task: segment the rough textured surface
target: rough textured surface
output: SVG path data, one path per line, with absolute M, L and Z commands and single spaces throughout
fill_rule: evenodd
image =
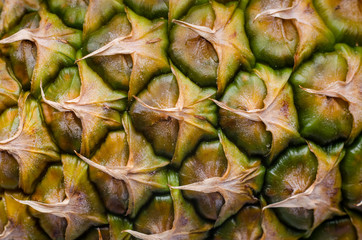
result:
M 313 239 L 362 240 L 362 30 L 362 1 L 356 0 L 0 0 L 0 240 L 46 239 L 63 240 L 116 240 L 120 239 L 171 240 Z

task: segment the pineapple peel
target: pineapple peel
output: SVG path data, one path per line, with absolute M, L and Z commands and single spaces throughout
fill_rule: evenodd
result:
M 111 238 L 112 239 L 127 239 L 127 238 L 129 234 L 125 232 L 123 231 L 125 230 L 134 228 L 133 227 L 133 226 L 132 222 L 131 222 L 125 218 L 124 218 L 110 214 L 108 214 L 109 230 Z
M 7 108 L 17 104 L 18 100 L 21 90 L 21 84 L 13 77 L 11 73 L 7 70 L 6 63 L 3 59 L 0 59 L 0 112 L 1 112 Z
M 212 227 L 212 225 L 204 222 L 198 215 L 191 204 L 184 199 L 180 190 L 175 188 L 178 184 L 178 177 L 172 172 L 170 172 L 169 176 L 170 189 L 172 200 L 174 212 L 174 216 L 172 224 L 172 228 L 163 232 L 154 234 L 146 234 L 139 232 L 131 230 L 126 230 L 124 231 L 138 238 L 146 240 L 155 240 L 164 239 L 169 240 L 177 238 L 178 239 L 184 239 L 184 240 L 192 238 L 196 239 L 205 237 L 207 233 Z
M 134 129 L 130 121 L 129 117 L 125 115 L 122 122 L 127 136 L 127 142 L 129 154 L 127 163 L 123 166 L 104 166 L 88 159 L 80 154 L 76 153 L 81 159 L 91 166 L 109 175 L 118 180 L 122 180 L 125 184 L 129 195 L 128 208 L 126 214 L 128 215 L 135 216 L 143 202 L 147 200 L 145 194 L 149 194 L 150 191 L 159 190 L 157 191 L 168 189 L 164 182 L 165 176 L 165 171 L 162 170 L 163 167 L 169 164 L 169 162 L 162 158 L 156 156 L 153 152 L 151 145 L 145 141 L 144 137 L 137 133 Z M 138 148 L 143 145 L 142 149 Z
M 43 203 L 54 204 L 62 202 L 66 197 L 64 185 L 63 166 L 50 166 L 47 170 L 44 176 L 37 186 L 34 192 L 30 198 L 33 202 L 38 202 Z M 52 214 L 42 213 L 36 210 L 35 211 L 36 207 L 29 209 L 31 214 L 39 219 L 39 223 L 48 235 L 52 238 L 64 238 L 65 233 L 67 225 L 66 219 L 57 216 Z
M 346 154 L 343 160 L 340 165 L 340 169 L 343 181 L 342 184 L 342 192 L 345 197 L 345 204 L 346 208 L 353 210 L 358 210 L 362 209 L 362 195 L 360 194 L 362 191 L 362 185 L 360 184 L 361 178 L 360 174 L 362 167 L 362 158 L 359 156 L 362 156 L 362 136 L 360 135 L 354 142 L 354 143 L 346 148 Z
M 263 230 L 263 234 L 261 240 L 277 240 L 281 239 L 290 240 L 295 240 L 299 239 L 302 235 L 301 233 L 295 232 L 286 227 L 284 224 L 282 224 L 276 214 L 270 209 L 269 208 L 265 208 L 266 202 L 262 197 L 261 201 L 261 205 L 264 207 L 262 211 L 262 223 L 261 225 Z
M 99 198 L 95 193 L 95 190 L 92 186 L 87 178 L 87 165 L 76 158 L 76 157 L 68 155 L 62 155 L 62 160 L 64 168 L 64 184 L 66 197 L 63 201 L 54 203 L 46 203 L 30 200 L 25 200 L 14 198 L 17 202 L 27 205 L 41 213 L 48 213 L 58 217 L 65 218 L 68 224 L 66 228 L 65 235 L 65 239 L 73 239 L 79 236 L 91 226 L 106 224 L 107 220 L 104 213 L 104 209 Z
M 7 139 L 0 141 L 0 149 L 7 152 L 15 158 L 19 165 L 20 174 L 19 181 L 19 186 L 27 193 L 32 192 L 36 180 L 41 174 L 46 167 L 47 163 L 50 162 L 59 161 L 59 155 L 57 146 L 53 142 L 47 130 L 42 121 L 41 113 L 38 104 L 35 100 L 28 98 L 30 92 L 28 92 L 21 95 L 19 99 L 19 108 L 18 112 L 19 116 L 19 125 L 15 134 Z
M 151 21 L 136 14 L 131 9 L 126 9 L 127 16 L 132 26 L 132 31 L 130 35 L 116 38 L 107 44 L 91 53 L 77 60 L 78 61 L 94 56 L 109 56 L 121 54 L 127 54 L 131 55 L 133 62 L 133 66 L 129 84 L 129 89 L 128 96 L 130 100 L 134 94 L 135 95 L 147 84 L 151 77 L 160 71 L 166 71 L 169 69 L 169 65 L 166 54 L 166 46 L 168 45 L 167 34 L 167 26 L 166 21 L 162 20 Z M 147 73 L 143 70 L 147 68 Z
M 81 154 L 87 156 L 89 156 L 97 141 L 105 136 L 107 132 L 107 128 L 113 126 L 120 126 L 120 116 L 118 112 L 112 108 L 112 104 L 125 98 L 125 94 L 119 91 L 112 90 L 83 60 L 78 63 L 79 69 L 79 73 L 81 80 L 81 87 L 79 96 L 70 100 L 59 100 L 58 102 L 47 100 L 41 84 L 41 95 L 44 102 L 59 111 L 64 112 L 70 111 L 75 113 L 75 115 L 82 121 L 82 131 Z M 121 110 L 123 107 L 121 103 Z
M 46 235 L 36 227 L 36 222 L 30 215 L 27 210 L 26 206 L 19 203 L 16 199 L 24 201 L 28 199 L 24 194 L 18 193 L 5 193 L 3 197 L 4 202 L 6 207 L 6 212 L 8 220 L 7 224 L 5 226 L 4 231 L 0 235 L 0 240 L 15 239 L 23 239 L 24 236 L 34 239 L 45 240 L 49 238 Z
M 245 206 L 234 216 L 230 219 L 225 222 L 217 231 L 215 235 L 215 240 L 230 239 L 253 239 L 251 240 L 261 239 L 262 234 L 263 232 L 261 226 L 262 212 L 259 206 Z
M 340 186 L 341 188 L 341 178 L 338 167 L 339 163 L 344 156 L 343 144 L 339 144 L 331 147 L 325 150 L 311 142 L 308 142 L 308 146 L 310 150 L 316 157 L 318 161 L 318 166 L 316 178 L 312 184 L 304 192 L 298 193 L 294 193 L 289 197 L 279 202 L 267 205 L 262 209 L 265 210 L 271 208 L 297 208 L 314 209 L 314 219 L 312 228 L 308 231 L 307 235 L 310 235 L 314 229 L 320 225 L 323 221 L 335 215 L 344 215 L 344 212 L 339 207 L 341 195 Z
M 228 4 L 226 6 L 215 1 L 210 1 L 215 14 L 215 20 L 212 28 L 196 25 L 175 19 L 171 22 L 192 30 L 211 43 L 217 53 L 219 62 L 217 73 L 217 81 L 218 93 L 219 95 L 223 93 L 226 86 L 241 65 L 246 69 L 250 69 L 253 67 L 255 60 L 253 55 L 249 47 L 249 44 L 243 28 L 237 28 L 236 26 L 244 25 L 242 10 L 238 8 L 237 3 Z
M 243 118 L 245 118 L 255 122 L 262 122 L 266 125 L 266 130 L 271 132 L 273 137 L 271 147 L 268 156 L 270 161 L 287 146 L 289 142 L 300 138 L 298 131 L 298 126 L 297 113 L 293 101 L 293 95 L 291 87 L 289 86 L 287 82 L 291 73 L 290 70 L 281 71 L 277 72 L 266 66 L 258 64 L 255 70 L 256 75 L 265 82 L 267 90 L 267 94 L 264 100 L 264 108 L 245 110 L 232 108 L 223 102 L 213 99 L 214 102 L 221 108 L 231 112 Z M 247 102 L 247 99 L 242 100 Z M 243 99 L 242 96 L 239 98 Z
M 330 82 L 326 83 L 322 90 L 317 90 L 300 86 L 300 88 L 309 93 L 317 95 L 321 95 L 327 97 L 339 98 L 349 103 L 349 111 L 353 117 L 353 124 L 349 139 L 350 144 L 358 135 L 362 129 L 362 49 L 358 48 L 355 50 L 348 46 L 344 44 L 336 45 L 337 52 L 343 56 L 346 60 L 348 65 L 348 69 L 345 81 L 340 81 Z
M 76 49 L 81 45 L 81 32 L 79 31 L 65 26 L 57 16 L 48 12 L 42 8 L 39 12 L 41 20 L 37 29 L 23 29 L 12 35 L 4 39 L 0 40 L 0 44 L 7 44 L 19 41 L 26 40 L 34 42 L 37 48 L 36 62 L 32 78 L 31 89 L 32 93 L 36 95 L 40 94 L 40 83 L 45 84 L 58 73 L 62 66 L 72 65 L 76 55 Z
M 257 200 L 253 195 L 253 191 L 258 191 L 259 188 L 257 179 L 263 176 L 265 170 L 263 166 L 261 166 L 260 161 L 250 162 L 244 154 L 238 150 L 236 146 L 234 145 L 220 132 L 219 136 L 222 147 L 228 162 L 228 166 L 223 176 L 207 178 L 202 181 L 175 187 L 170 187 L 175 189 L 188 190 L 204 193 L 220 193 L 224 199 L 225 203 L 222 207 L 215 223 L 215 227 L 221 225 L 226 219 L 240 210 L 245 203 L 253 203 Z
M 331 46 L 334 42 L 334 37 L 332 33 L 326 26 L 316 11 L 311 0 L 294 0 L 292 7 L 268 9 L 260 13 L 255 16 L 254 21 L 263 17 L 268 16 L 285 20 L 292 20 L 298 32 L 299 38 L 299 42 L 295 53 L 294 60 L 294 68 L 300 65 L 301 62 L 309 57 L 314 50 L 320 48 L 331 48 Z
M 88 239 L 202 240 L 257 239 L 266 240 L 331 239 L 362 239 L 362 46 L 362 0 L 0 0 L 0 240 L 61 239 L 67 240 Z
M 5 0 L 3 4 L 2 13 L 0 19 L 0 35 L 7 31 L 15 25 L 23 15 L 26 11 L 33 10 L 38 10 L 40 7 L 40 1 L 38 0 Z
M 202 89 L 181 73 L 176 67 L 171 64 L 171 69 L 175 77 L 178 87 L 178 97 L 174 107 L 165 108 L 159 107 L 154 107 L 147 104 L 139 97 L 135 97 L 138 103 L 143 107 L 157 113 L 161 116 L 167 116 L 178 120 L 179 126 L 177 141 L 175 144 L 175 151 L 172 163 L 179 167 L 183 159 L 197 144 L 203 137 L 216 137 L 217 132 L 214 126 L 215 122 L 215 114 L 216 108 L 209 99 L 211 97 L 215 94 L 215 90 L 210 88 L 206 89 Z M 169 100 L 173 98 L 174 92 L 169 92 Z M 153 92 L 151 88 L 148 92 Z
M 172 23 L 173 19 L 177 19 L 185 13 L 188 9 L 195 1 L 196 0 L 185 0 L 181 2 L 180 2 L 177 0 L 169 0 L 169 14 L 168 12 L 169 28 L 171 25 L 171 21 Z
M 123 11 L 124 9 L 123 1 L 121 0 L 91 0 L 93 1 L 89 1 L 89 3 L 85 17 L 83 27 L 83 38 L 85 39 L 93 32 L 103 25 L 108 20 L 112 17 L 112 13 L 117 13 Z

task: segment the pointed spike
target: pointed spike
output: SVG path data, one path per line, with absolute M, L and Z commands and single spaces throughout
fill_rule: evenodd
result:
M 205 193 L 209 193 L 218 192 L 219 188 L 218 184 L 221 182 L 217 180 L 220 178 L 216 177 L 214 178 L 209 178 L 199 182 L 195 182 L 190 184 L 180 186 L 176 186 L 172 187 L 172 189 L 187 190 Z
M 202 36 L 204 37 L 204 35 L 209 36 L 209 34 L 214 34 L 215 32 L 216 31 L 209 28 L 210 27 L 201 26 L 185 22 L 180 20 L 174 19 L 173 18 L 172 22 L 177 24 L 186 28 L 188 28 L 196 32 Z
M 44 91 L 42 85 L 42 81 L 40 81 L 40 90 L 42 99 L 44 102 L 58 111 L 64 112 L 65 111 L 71 111 L 69 110 L 65 108 L 64 108 L 63 104 L 59 103 L 46 99 Z
M 134 96 L 132 97 L 136 99 L 136 101 L 137 101 L 144 107 L 154 111 L 162 113 L 169 114 L 176 111 L 180 111 L 176 108 L 168 108 L 162 109 L 154 107 L 151 106 L 147 104 L 141 99 L 136 96 Z
M 309 88 L 305 88 L 299 85 L 299 86 L 303 91 L 313 94 L 325 96 L 332 97 L 341 97 L 339 96 L 341 95 L 336 92 L 328 90 L 328 88 L 321 90 L 317 90 Z M 343 99 L 345 100 L 344 97 Z
M 214 99 L 209 98 L 213 101 L 213 102 L 221 108 L 225 110 L 229 111 L 238 115 L 246 118 L 253 121 L 262 121 L 260 118 L 258 113 L 256 112 L 252 112 L 244 111 L 239 109 L 235 109 L 228 106 L 224 103 Z
M 34 36 L 32 32 L 28 29 L 23 29 L 10 36 L 1 40 L 0 39 L 0 44 L 7 44 L 12 43 L 17 41 L 28 40 L 34 42 Z
M 134 50 L 128 49 L 130 50 L 120 48 L 117 44 L 120 44 L 122 40 L 126 39 L 127 38 L 131 36 L 127 36 L 125 37 L 119 37 L 115 39 L 98 49 L 92 52 L 81 58 L 76 60 L 75 63 L 76 63 L 82 60 L 86 59 L 90 57 L 99 56 L 106 56 L 120 54 L 130 54 L 134 52 Z M 125 44 L 127 47 L 126 43 Z
M 29 206 L 34 209 L 42 213 L 52 214 L 57 216 L 60 217 L 65 217 L 66 215 L 64 210 L 69 203 L 69 199 L 65 199 L 63 202 L 55 203 L 45 203 L 29 200 L 20 200 L 13 197 L 13 199 L 22 204 Z
M 277 13 L 280 13 L 293 9 L 293 7 L 287 7 L 289 8 L 275 9 L 268 9 L 256 15 L 254 19 L 252 20 L 255 21 L 261 17 L 268 16 L 278 17 L 282 18 L 280 14 Z
M 125 231 L 121 231 L 124 232 L 128 233 L 135 237 L 139 239 L 146 240 L 159 240 L 161 239 L 152 235 L 148 235 L 143 233 L 132 230 L 123 230 Z
M 263 211 L 264 209 L 273 208 L 295 208 L 302 207 L 308 209 L 314 209 L 317 205 L 315 202 L 308 198 L 308 195 L 304 194 L 306 193 L 302 193 L 300 194 L 294 195 L 279 202 L 267 205 L 263 207 Z
M 121 171 L 117 171 L 116 169 L 111 169 L 99 164 L 94 162 L 87 158 L 75 151 L 74 151 L 77 156 L 89 165 L 119 180 L 124 180 L 127 178 L 123 173 L 122 175 Z M 120 170 L 119 168 L 118 170 Z

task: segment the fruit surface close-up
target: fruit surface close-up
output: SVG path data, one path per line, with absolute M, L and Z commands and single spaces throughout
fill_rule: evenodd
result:
M 294 240 L 303 239 L 362 240 L 362 0 L 0 0 L 0 240 L 204 240 Z

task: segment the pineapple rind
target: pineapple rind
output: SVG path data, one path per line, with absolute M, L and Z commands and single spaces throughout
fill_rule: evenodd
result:
M 360 148 L 362 124 L 362 51 L 361 4 L 359 0 L 276 0 L 149 0 L 1 0 L 0 8 L 0 239 L 205 239 L 362 239 Z

